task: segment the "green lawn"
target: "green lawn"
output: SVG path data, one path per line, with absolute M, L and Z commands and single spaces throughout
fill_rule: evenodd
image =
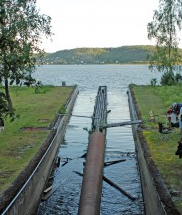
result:
M 182 190 L 182 159 L 175 155 L 175 152 L 177 148 L 177 143 L 181 137 L 179 133 L 179 129 L 175 128 L 172 132 L 171 136 L 171 140 L 165 141 L 160 141 L 158 135 L 158 122 L 154 123 L 149 121 L 149 116 L 148 112 L 152 110 L 156 114 L 159 116 L 159 121 L 166 123 L 166 117 L 165 115 L 167 111 L 172 105 L 173 102 L 182 103 L 182 86 L 169 86 L 171 87 L 157 86 L 154 87 L 150 86 L 141 86 L 131 85 L 134 92 L 138 107 L 141 113 L 141 117 L 144 122 L 144 129 L 143 133 L 149 147 L 151 156 L 160 171 L 165 182 L 168 188 L 172 195 L 173 200 L 180 213 L 182 214 L 182 198 L 181 194 Z M 176 193 L 176 195 L 172 194 Z
M 38 150 L 46 138 L 50 131 L 49 130 L 41 131 L 24 131 L 20 128 L 29 127 L 48 127 L 55 117 L 58 111 L 66 102 L 69 96 L 73 90 L 73 87 L 62 87 L 44 86 L 40 93 L 35 93 L 35 89 L 31 88 L 23 87 L 11 87 L 11 92 L 12 100 L 17 113 L 21 117 L 12 122 L 8 119 L 5 120 L 5 127 L 3 132 L 0 132 L 0 193 L 4 191 L 16 178 L 20 173 L 26 166 Z M 4 90 L 1 87 L 0 90 Z

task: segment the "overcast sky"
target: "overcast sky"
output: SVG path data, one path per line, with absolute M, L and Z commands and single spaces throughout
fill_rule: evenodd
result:
M 37 0 L 37 8 L 40 9 L 40 13 L 48 14 L 52 19 L 52 30 L 55 35 L 52 38 L 52 42 L 49 40 L 43 40 L 42 46 L 46 52 L 53 52 L 66 49 L 70 49 L 84 47 L 119 47 L 125 45 L 153 45 L 147 38 L 147 25 L 152 19 L 155 9 L 158 9 L 159 0 L 50 0 Z

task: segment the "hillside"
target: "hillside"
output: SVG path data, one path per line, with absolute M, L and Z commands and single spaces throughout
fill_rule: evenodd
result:
M 152 46 L 121 46 L 123 47 L 113 48 L 79 48 L 67 50 L 58 51 L 54 53 L 50 54 L 46 54 L 43 58 L 43 63 L 46 64 L 111 64 L 138 63 L 147 63 L 147 55 L 155 48 Z

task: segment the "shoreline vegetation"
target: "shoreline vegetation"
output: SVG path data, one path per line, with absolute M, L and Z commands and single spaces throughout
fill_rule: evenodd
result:
M 113 48 L 78 48 L 66 50 L 61 50 L 54 53 L 45 53 L 42 59 L 42 62 L 38 57 L 37 60 L 37 64 L 50 65 L 84 65 L 95 64 L 99 65 L 118 64 L 124 65 L 122 64 L 149 64 L 149 62 L 147 58 L 148 55 L 152 54 L 155 50 L 155 46 L 145 45 L 135 45 L 131 46 L 124 46 Z M 182 49 L 179 49 L 179 53 L 182 53 Z
M 35 93 L 35 89 L 31 87 L 10 87 L 10 91 L 16 113 L 21 116 L 11 123 L 8 117 L 5 121 L 4 131 L 0 132 L 0 196 L 13 182 L 25 168 L 31 160 L 39 150 L 45 141 L 51 130 L 52 124 L 54 122 L 58 112 L 64 110 L 64 106 L 74 89 L 74 86 L 64 87 L 47 86 L 43 86 L 39 93 Z
M 181 85 L 171 86 L 148 86 L 130 85 L 133 93 L 137 108 L 139 117 L 144 122 L 141 126 L 141 131 L 149 149 L 150 157 L 154 162 L 161 174 L 165 184 L 168 189 L 177 210 L 182 214 L 182 177 L 182 161 L 175 153 L 177 149 L 178 143 L 181 137 L 178 128 L 173 128 L 171 135 L 171 140 L 165 140 L 161 141 L 159 138 L 158 127 L 158 122 L 162 122 L 163 124 L 167 124 L 166 118 L 166 114 L 167 110 L 171 107 L 173 102 L 182 103 L 182 94 Z M 158 116 L 155 122 L 150 122 L 149 111 L 153 111 L 154 114 Z M 160 192 L 160 190 L 157 191 Z

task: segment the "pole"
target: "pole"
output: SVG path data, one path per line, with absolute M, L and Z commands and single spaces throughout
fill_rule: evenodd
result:
M 91 135 L 90 134 L 85 166 L 84 171 L 82 185 L 80 200 L 78 214 L 81 215 L 99 215 L 100 213 L 101 196 L 102 192 L 103 172 L 104 161 L 105 147 L 105 139 L 103 134 L 99 131 L 95 131 Z

